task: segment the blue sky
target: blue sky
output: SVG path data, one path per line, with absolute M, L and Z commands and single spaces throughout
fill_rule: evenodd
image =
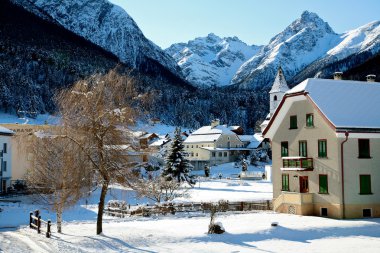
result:
M 259 0 L 133 0 L 109 0 L 112 2 L 123 7 L 132 17 L 136 22 L 147 38 L 164 48 L 178 42 L 186 42 L 197 37 L 204 36 L 212 32 L 221 37 L 236 36 L 246 43 L 259 45 L 266 44 L 275 35 L 280 32 L 295 19 L 299 18 L 303 11 L 306 10 L 317 13 L 321 18 L 328 22 L 335 32 L 340 33 L 360 26 L 375 20 L 380 20 L 380 0 L 374 0 Z

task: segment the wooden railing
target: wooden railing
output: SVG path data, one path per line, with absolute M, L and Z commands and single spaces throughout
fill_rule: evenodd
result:
M 209 212 L 212 202 L 191 202 L 189 203 L 172 203 L 150 206 L 141 206 L 137 208 L 127 209 L 113 208 L 109 207 L 105 209 L 105 214 L 111 216 L 123 218 L 136 215 L 137 216 L 149 216 L 153 214 L 159 215 L 174 214 L 177 212 Z M 272 203 L 268 199 L 263 201 L 248 202 L 246 201 L 232 202 L 226 201 L 225 206 L 222 210 L 229 211 L 251 211 L 268 210 L 272 210 Z
M 294 168 L 311 169 L 312 171 L 313 167 L 313 158 L 291 158 L 283 157 L 283 168 Z
M 48 221 L 43 220 L 39 214 L 39 210 L 37 210 L 33 212 L 30 212 L 29 219 L 29 225 L 31 229 L 36 229 L 38 233 L 41 233 L 42 227 L 41 229 L 41 224 L 46 224 L 46 229 L 43 229 L 47 238 L 50 238 L 51 234 L 51 222 L 50 218 Z

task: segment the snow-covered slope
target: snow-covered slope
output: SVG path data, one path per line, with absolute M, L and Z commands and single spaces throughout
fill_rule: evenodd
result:
M 336 46 L 329 50 L 326 55 L 314 62 L 294 77 L 294 82 L 296 83 L 300 82 L 309 77 L 320 77 L 325 78 L 330 76 L 333 71 L 345 71 L 362 63 L 372 56 L 380 52 L 380 21 L 375 21 L 347 32 L 340 35 L 341 42 Z
M 125 10 L 118 6 L 112 4 L 106 0 L 12 0 L 12 2 L 22 6 L 29 11 L 43 18 L 61 25 L 65 28 L 101 47 L 117 56 L 121 61 L 134 68 L 138 68 L 140 65 L 145 63 L 147 59 L 155 61 L 159 63 L 176 75 L 180 75 L 180 71 L 175 61 L 160 48 L 145 37 L 133 19 L 129 16 Z
M 241 66 L 232 80 L 232 84 L 237 84 L 242 88 L 251 88 L 268 85 L 273 81 L 276 71 L 280 65 L 283 69 L 286 77 L 293 76 L 311 63 L 324 55 L 332 48 L 339 44 L 342 39 L 339 35 L 335 33 L 329 25 L 320 18 L 317 14 L 305 11 L 300 18 L 296 20 L 282 32 L 277 35 L 270 40 L 269 44 L 264 47 L 261 51 L 246 62 Z
M 220 86 L 228 85 L 238 69 L 242 64 L 258 52 L 262 48 L 258 46 L 250 46 L 241 41 L 236 37 L 221 38 L 212 33 L 205 37 L 200 37 L 185 43 L 174 44 L 165 51 L 174 58 L 182 70 L 183 74 L 190 83 L 200 86 L 211 86 L 215 85 Z

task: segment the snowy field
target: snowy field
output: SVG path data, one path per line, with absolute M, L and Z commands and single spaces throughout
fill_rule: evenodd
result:
M 156 218 L 145 218 L 114 220 L 107 220 L 104 225 L 104 234 L 95 236 L 95 222 L 68 222 L 63 228 L 63 234 L 53 233 L 51 240 L 26 227 L 14 231 L 8 230 L 0 232 L 0 252 L 40 252 L 179 252 L 316 252 L 364 252 L 379 252 L 380 246 L 380 219 L 356 220 L 337 220 L 318 217 L 306 217 L 265 212 L 257 213 L 237 213 L 219 214 L 216 220 L 222 222 L 227 232 L 221 235 L 210 235 L 206 234 L 209 218 L 204 213 L 198 216 L 184 217 L 169 216 Z M 279 222 L 279 227 L 270 227 L 273 221 Z
M 380 219 L 337 220 L 318 217 L 307 217 L 269 212 L 238 212 L 218 213 L 216 220 L 221 222 L 226 230 L 226 234 L 218 235 L 210 235 L 206 234 L 209 221 L 209 213 L 179 213 L 175 215 L 144 217 L 130 217 L 122 219 L 104 216 L 103 234 L 96 235 L 96 220 L 97 204 L 99 197 L 99 189 L 81 200 L 78 204 L 64 212 L 63 217 L 64 221 L 62 234 L 56 233 L 55 214 L 31 196 L 17 197 L 22 202 L 14 203 L 0 202 L 0 206 L 3 210 L 0 214 L 0 252 L 22 253 L 27 252 L 163 252 L 297 252 L 363 252 L 379 252 L 380 246 Z M 223 199 L 232 201 L 247 200 L 265 200 L 272 199 L 272 183 L 265 181 L 241 180 L 234 178 L 241 170 L 231 164 L 211 167 L 211 175 L 223 174 L 223 179 L 209 179 L 203 178 L 192 188 L 187 190 L 185 196 L 175 199 L 176 202 L 201 201 L 216 201 Z M 28 217 L 30 210 L 40 209 L 42 218 L 53 220 L 52 237 L 49 239 L 28 227 Z M 134 191 L 114 184 L 110 189 L 106 200 L 123 200 L 132 205 L 152 204 L 149 200 L 136 198 Z M 260 164 L 256 167 L 250 166 L 247 171 L 254 171 L 263 172 L 264 164 Z M 278 222 L 279 227 L 271 227 L 271 222 Z M 198 175 L 202 175 L 203 171 L 198 171 Z

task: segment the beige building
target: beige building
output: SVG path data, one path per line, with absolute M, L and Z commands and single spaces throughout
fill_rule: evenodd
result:
M 8 188 L 11 186 L 12 168 L 12 141 L 11 141 L 14 134 L 14 132 L 4 127 L 0 126 L 0 193 L 6 193 Z
M 264 131 L 265 137 L 271 139 L 273 168 L 272 173 L 274 206 L 274 210 L 279 212 L 333 217 L 338 218 L 380 217 L 380 160 L 380 111 L 378 107 L 380 96 L 380 84 L 372 82 L 314 79 L 307 79 L 287 92 L 273 115 Z
M 194 167 L 194 169 L 203 169 L 205 165 L 210 166 L 236 161 L 240 155 L 248 155 L 254 148 L 247 148 L 250 142 L 243 142 L 236 133 L 232 131 L 237 127 L 235 125 L 231 131 L 231 128 L 220 124 L 219 120 L 214 120 L 210 126 L 205 126 L 200 128 L 189 135 L 184 142 L 185 150 L 189 155 L 188 159 Z
M 26 172 L 28 168 L 30 168 L 32 161 L 32 154 L 31 147 L 32 143 L 33 133 L 38 131 L 43 130 L 51 129 L 53 127 L 49 125 L 39 125 L 17 124 L 2 124 L 0 125 L 14 132 L 14 134 L 11 139 L 11 144 L 9 150 L 11 150 L 11 172 L 11 181 L 19 180 L 23 180 Z

